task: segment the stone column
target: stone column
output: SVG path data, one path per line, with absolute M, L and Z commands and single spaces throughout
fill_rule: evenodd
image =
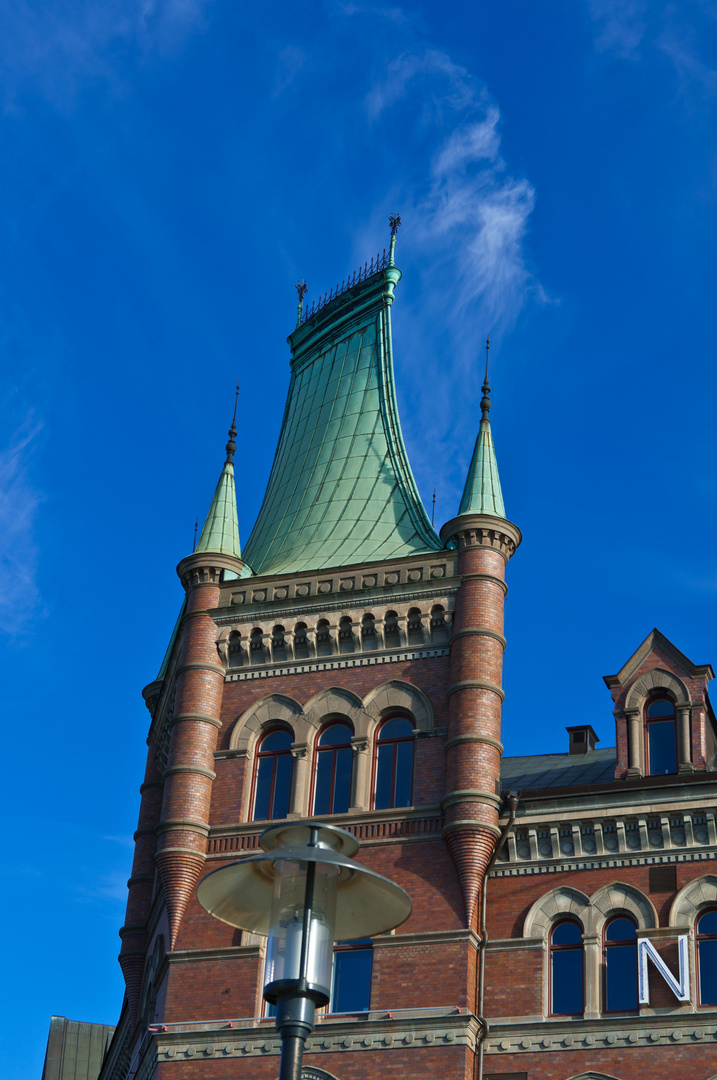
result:
M 602 943 L 600 934 L 591 934 L 585 933 L 583 937 L 584 949 L 584 980 L 585 992 L 584 1015 L 585 1019 L 594 1019 L 600 1017 L 601 982 L 602 960 Z
M 309 814 L 308 802 L 310 783 L 310 768 L 307 744 L 293 743 L 291 750 L 293 765 L 292 787 L 289 810 L 289 816 L 304 817 Z
M 360 737 L 355 737 L 351 740 L 353 756 L 352 796 L 350 810 L 364 810 L 370 806 L 370 798 L 367 802 L 368 764 L 368 739 Z
M 679 772 L 692 772 L 694 769 L 691 758 L 691 709 L 689 705 L 681 705 L 677 707 L 677 723 L 678 727 L 677 736 L 679 760 Z
M 625 709 L 625 715 L 627 726 L 628 754 L 628 776 L 643 776 L 643 755 L 640 742 L 642 733 L 642 728 L 638 709 Z

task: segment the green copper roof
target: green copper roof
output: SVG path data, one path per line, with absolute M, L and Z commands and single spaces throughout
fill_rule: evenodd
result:
M 264 501 L 243 555 L 255 574 L 296 572 L 399 557 L 443 548 L 421 503 L 409 465 L 399 423 L 394 388 L 390 318 L 393 291 L 402 274 L 391 264 L 344 291 L 296 328 L 288 340 L 292 350 L 292 373 L 279 441 Z
M 228 459 L 223 467 L 200 538 L 196 546 L 198 552 L 209 551 L 241 557 L 233 463 Z
M 488 417 L 490 406 L 489 394 L 490 388 L 486 377 L 483 387 L 484 395 L 481 404 L 483 412 L 478 435 L 459 510 L 459 516 L 466 514 L 482 514 L 505 518 L 505 511 L 490 424 Z

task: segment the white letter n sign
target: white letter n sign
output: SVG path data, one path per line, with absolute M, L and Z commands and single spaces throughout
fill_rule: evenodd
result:
M 649 1005 L 648 957 L 676 997 L 681 1002 L 690 1002 L 690 983 L 688 949 L 688 935 L 679 935 L 678 940 L 679 970 L 679 981 L 675 978 L 654 946 L 648 939 L 642 938 L 638 943 L 639 1004 L 644 1005 Z

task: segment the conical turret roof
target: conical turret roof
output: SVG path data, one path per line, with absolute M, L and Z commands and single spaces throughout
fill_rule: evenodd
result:
M 481 402 L 482 416 L 473 454 L 459 510 L 459 516 L 471 514 L 483 514 L 502 518 L 506 517 L 489 417 L 490 403 L 490 387 L 486 371 L 486 376 L 483 386 L 483 397 Z
M 227 457 L 218 481 L 205 523 L 195 550 L 197 552 L 214 552 L 241 558 L 241 554 L 236 497 L 233 458 L 236 447 L 236 404 L 235 413 L 229 433 L 229 440 L 226 447 Z

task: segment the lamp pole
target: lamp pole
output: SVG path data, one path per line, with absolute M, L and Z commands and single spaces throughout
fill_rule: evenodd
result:
M 264 831 L 258 839 L 264 852 L 211 872 L 198 886 L 198 900 L 211 915 L 232 926 L 267 936 L 264 998 L 276 1006 L 276 1025 L 282 1040 L 280 1080 L 300 1080 L 305 1041 L 314 1028 L 316 1006 L 329 1004 L 334 942 L 373 936 L 397 927 L 409 917 L 412 907 L 410 897 L 401 887 L 352 860 L 359 846 L 353 835 L 342 829 L 311 820 L 277 824 Z

